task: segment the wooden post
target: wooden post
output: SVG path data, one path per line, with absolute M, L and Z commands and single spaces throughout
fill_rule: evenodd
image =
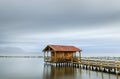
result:
M 88 57 L 88 64 L 87 62 L 88 66 L 88 70 L 90 67 L 90 62 Z
M 55 63 L 56 61 L 56 51 L 54 51 L 55 55 Z
M 81 54 L 79 50 L 79 55 L 80 61 L 81 63 Z
M 74 56 L 76 59 L 76 53 L 75 51 Z
M 100 61 L 100 71 L 104 71 L 102 69 L 102 58 Z
M 48 50 L 47 52 L 47 59 L 48 57 Z
M 115 61 L 115 71 L 117 75 L 119 73 L 118 69 L 120 66 L 120 61 Z
M 46 59 L 48 63 L 48 52 L 47 50 L 47 54 Z
M 79 51 L 80 62 L 79 66 L 81 66 L 81 52 Z
M 44 63 L 45 61 L 45 51 L 44 53 Z
M 116 71 L 116 74 L 118 74 L 118 68 L 116 66 L 116 70 L 115 68 Z
M 49 55 L 50 61 L 51 63 L 52 56 L 51 55 L 51 51 L 49 47 Z

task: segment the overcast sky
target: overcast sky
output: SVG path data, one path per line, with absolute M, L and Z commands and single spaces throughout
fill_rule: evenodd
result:
M 18 53 L 29 52 L 37 52 L 41 53 L 42 49 L 48 44 L 72 45 L 76 46 L 83 50 L 82 53 L 83 56 L 120 56 L 120 1 L 118 0 L 0 0 L 0 54 L 11 54 L 14 52 Z

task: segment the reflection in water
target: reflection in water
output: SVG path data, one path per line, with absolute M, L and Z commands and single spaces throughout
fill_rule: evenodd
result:
M 43 74 L 44 73 L 43 79 L 62 79 L 66 78 L 64 79 L 74 78 L 74 73 L 75 75 L 74 70 L 74 68 L 72 67 L 56 67 L 52 65 L 46 65 L 45 63 L 44 68 Z
M 86 70 L 80 68 L 68 67 L 57 67 L 52 65 L 44 64 L 44 69 L 43 74 L 44 72 L 43 79 L 120 79 L 120 76 L 118 75 L 112 74 L 101 72 L 96 71 Z

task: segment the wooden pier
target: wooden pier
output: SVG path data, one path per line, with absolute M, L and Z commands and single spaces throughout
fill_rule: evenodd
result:
M 67 66 L 80 67 L 78 68 L 88 69 L 92 70 L 105 72 L 112 73 L 120 74 L 120 61 L 110 60 L 100 59 L 84 58 L 81 57 L 81 51 L 83 51 L 78 48 L 74 46 L 69 46 L 53 45 L 48 45 L 43 49 L 44 55 L 44 62 L 54 65 L 58 67 Z
M 71 64 L 76 64 L 74 65 L 79 66 L 83 68 L 93 70 L 100 71 L 104 72 L 113 73 L 119 74 L 120 73 L 119 69 L 120 71 L 120 61 L 111 60 L 107 60 L 103 59 L 105 60 L 101 59 L 95 59 L 83 58 L 79 59 L 81 58 L 73 58 L 72 60 L 74 61 L 71 61 Z
M 56 62 L 51 62 L 51 58 L 49 57 L 47 58 L 45 58 L 45 62 L 49 64 L 54 65 L 58 67 L 67 66 L 71 66 L 79 68 L 87 69 L 91 70 L 104 72 L 116 74 L 120 74 L 120 61 L 110 60 L 97 59 L 83 58 L 75 57 L 70 60 L 72 61 L 63 61 L 58 59 L 58 61 Z

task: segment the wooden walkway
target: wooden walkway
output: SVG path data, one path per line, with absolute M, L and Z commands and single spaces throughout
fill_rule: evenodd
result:
M 80 59 L 79 57 L 75 57 L 70 60 L 72 61 L 64 61 L 64 62 L 61 60 L 57 60 L 60 62 L 54 63 L 52 64 L 56 64 L 55 65 L 60 67 L 63 66 L 70 66 L 82 68 L 84 69 L 88 69 L 92 70 L 105 72 L 112 73 L 120 74 L 120 61 L 110 60 L 97 59 L 83 58 Z M 45 63 L 46 62 L 52 63 L 50 62 L 51 61 L 49 57 L 45 59 Z
M 80 58 L 73 58 L 71 62 L 73 65 L 83 67 L 81 68 L 89 69 L 93 70 L 106 72 L 119 74 L 120 72 L 120 61 L 110 60 L 96 59 L 83 58 L 82 57 L 80 61 Z

